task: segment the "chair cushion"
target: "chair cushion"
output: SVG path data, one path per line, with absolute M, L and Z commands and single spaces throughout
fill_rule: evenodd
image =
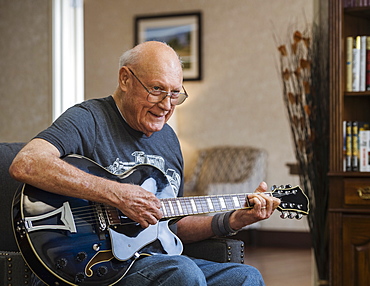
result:
M 11 214 L 13 197 L 15 192 L 21 183 L 11 178 L 9 174 L 9 168 L 15 156 L 25 144 L 23 143 L 0 143 L 0 210 L 1 231 L 2 233 L 0 236 L 0 249 L 10 251 L 19 251 L 14 238 L 11 221 Z
M 23 259 L 21 253 L 17 252 L 4 252 L 0 251 L 0 285 L 31 285 L 31 271 Z
M 244 242 L 240 240 L 229 238 L 211 238 L 201 241 L 184 245 L 184 249 L 183 254 L 189 256 L 196 258 L 204 259 L 217 262 L 222 262 L 244 263 Z

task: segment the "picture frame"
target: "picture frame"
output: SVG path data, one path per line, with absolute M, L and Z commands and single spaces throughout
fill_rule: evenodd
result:
M 174 14 L 164 14 L 135 16 L 135 45 L 148 41 L 154 40 L 158 41 L 165 42 L 177 52 L 181 58 L 183 63 L 183 71 L 184 81 L 193 81 L 202 79 L 202 53 L 201 36 L 202 30 L 201 23 L 202 17 L 201 12 L 188 12 L 190 13 Z

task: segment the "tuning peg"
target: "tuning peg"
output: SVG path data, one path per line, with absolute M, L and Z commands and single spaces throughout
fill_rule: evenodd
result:
M 280 216 L 283 220 L 284 219 L 288 218 L 289 214 L 289 212 L 287 211 L 283 211 Z
M 289 184 L 288 184 L 284 187 L 286 188 L 290 188 L 293 187 Z
M 292 219 L 296 218 L 297 214 L 296 212 L 290 212 L 288 217 L 291 219 Z
M 272 191 L 276 190 L 277 186 L 276 185 L 272 185 L 274 186 L 271 186 L 271 191 Z
M 299 213 L 296 215 L 296 219 L 299 220 L 303 218 L 303 214 Z

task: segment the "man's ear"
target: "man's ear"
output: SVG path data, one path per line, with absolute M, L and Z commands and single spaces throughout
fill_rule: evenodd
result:
M 127 82 L 129 78 L 129 71 L 127 67 L 125 66 L 124 66 L 120 68 L 119 73 L 119 84 L 120 88 L 124 91 L 126 91 L 127 87 Z

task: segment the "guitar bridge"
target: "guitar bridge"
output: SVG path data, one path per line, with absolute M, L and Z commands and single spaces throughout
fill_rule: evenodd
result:
M 107 228 L 107 224 L 101 204 L 95 204 L 96 209 L 96 213 L 99 223 L 99 230 L 102 231 L 106 230 Z

